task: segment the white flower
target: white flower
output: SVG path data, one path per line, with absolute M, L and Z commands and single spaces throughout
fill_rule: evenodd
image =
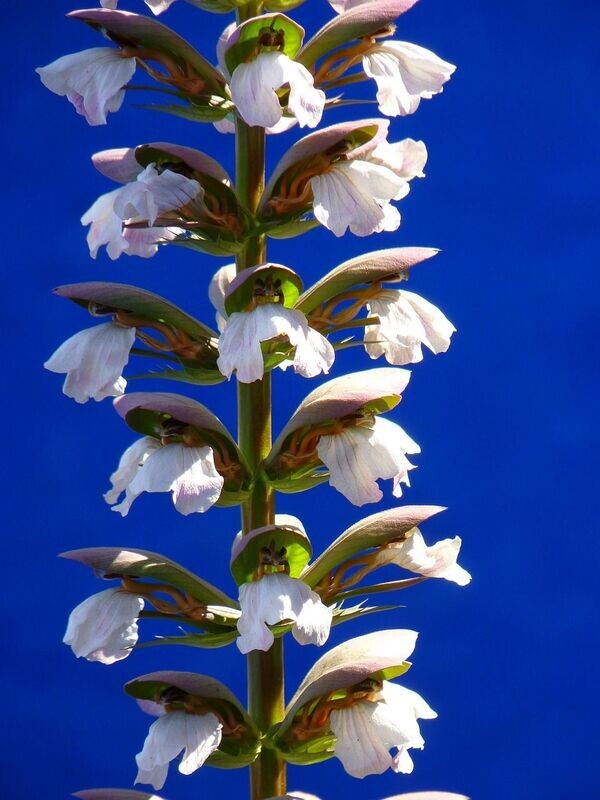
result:
M 332 610 L 324 605 L 319 596 L 300 580 L 282 573 L 266 574 L 258 580 L 240 585 L 239 600 L 242 613 L 237 625 L 239 634 L 237 645 L 240 651 L 245 654 L 252 650 L 266 651 L 273 645 L 274 637 L 268 625 L 275 625 L 287 621 L 293 621 L 292 634 L 300 644 L 313 644 L 320 646 L 325 643 L 329 635 L 332 617 Z
M 432 719 L 438 716 L 418 693 L 384 680 L 380 696 L 376 701 L 360 701 L 348 708 L 333 710 L 330 717 L 331 730 L 336 736 L 335 753 L 348 773 L 354 777 L 360 778 L 374 774 L 381 774 L 389 768 L 396 772 L 411 773 L 413 768 L 413 762 L 408 752 L 410 748 L 423 748 L 424 744 L 417 721 L 419 719 Z M 389 750 L 397 747 L 398 753 L 392 757 Z
M 354 235 L 363 236 L 376 232 L 396 230 L 400 224 L 400 215 L 397 209 L 390 204 L 390 200 L 400 200 L 408 194 L 410 187 L 408 182 L 415 177 L 423 177 L 423 168 L 427 159 L 427 152 L 424 143 L 408 139 L 395 143 L 382 142 L 369 152 L 333 163 L 325 172 L 309 179 L 313 195 L 313 211 L 318 221 L 340 238 L 348 227 Z
M 215 468 L 213 452 L 209 446 L 192 447 L 179 443 L 169 443 L 163 446 L 160 441 L 151 437 L 145 437 L 138 440 L 123 453 L 117 469 L 110 477 L 113 488 L 104 494 L 105 501 L 113 506 L 112 510 L 126 517 L 134 500 L 143 492 L 172 492 L 174 507 L 183 515 L 207 511 L 218 499 L 225 481 Z M 125 498 L 117 505 L 113 505 L 124 492 Z
M 114 397 L 123 394 L 126 386 L 126 381 L 121 374 L 128 361 L 130 352 L 136 338 L 136 328 L 126 327 L 113 322 L 107 322 L 79 332 L 64 342 L 44 364 L 45 368 L 53 372 L 67 374 L 63 387 L 63 393 L 80 403 L 84 403 L 91 399 L 98 401 L 110 396 Z
M 138 769 L 135 783 L 151 784 L 155 790 L 161 790 L 166 780 L 170 761 L 176 758 L 183 749 L 183 755 L 178 768 L 179 772 L 185 775 L 191 774 L 203 765 L 209 756 L 218 749 L 222 736 L 222 724 L 214 713 L 200 714 L 189 714 L 184 711 L 175 710 L 163 714 L 151 725 L 142 750 L 136 757 Z
M 325 337 L 309 326 L 305 316 L 300 311 L 287 308 L 278 303 L 264 303 L 249 312 L 234 312 L 227 320 L 218 342 L 219 354 L 217 364 L 221 373 L 229 378 L 235 370 L 238 381 L 245 383 L 251 383 L 262 378 L 264 373 L 264 364 L 261 343 L 283 336 L 287 338 L 295 350 L 293 365 L 296 372 L 306 377 L 313 377 L 323 372 L 327 373 L 334 361 L 335 353 L 332 346 Z
M 138 630 L 137 619 L 144 606 L 144 599 L 114 587 L 90 596 L 75 608 L 70 614 L 63 642 L 70 646 L 75 656 L 109 665 L 127 657 L 138 640 Z
M 457 536 L 452 539 L 440 540 L 431 546 L 427 546 L 420 531 L 416 529 L 413 535 L 404 541 L 392 543 L 378 551 L 374 562 L 376 566 L 393 564 L 405 569 L 430 578 L 443 578 L 462 586 L 467 585 L 471 580 L 471 575 L 463 568 L 456 564 L 461 545 L 461 538 Z
M 95 258 L 100 247 L 106 244 L 109 257 L 114 260 L 123 253 L 148 257 L 154 255 L 160 242 L 174 239 L 180 232 L 179 228 L 152 227 L 157 218 L 166 212 L 181 208 L 203 192 L 199 182 L 166 169 L 159 173 L 154 164 L 150 164 L 138 174 L 136 180 L 99 197 L 81 218 L 82 225 L 90 225 L 87 240 L 91 256 Z M 140 229 L 122 226 L 145 222 L 151 227 Z
M 287 83 L 290 88 L 287 110 L 298 122 L 300 126 L 316 127 L 320 121 L 325 103 L 325 93 L 314 88 L 313 75 L 302 65 L 280 52 L 261 52 L 252 61 L 240 63 L 234 70 L 230 82 L 230 89 L 232 98 L 240 115 L 248 125 L 272 128 L 280 122 L 283 112 L 276 91 Z
M 409 486 L 408 471 L 414 467 L 404 455 L 419 453 L 421 449 L 406 433 L 401 427 L 390 421 L 377 416 L 371 426 L 349 427 L 337 434 L 321 436 L 317 446 L 318 457 L 330 471 L 329 483 L 357 506 L 379 501 L 383 495 L 377 484 L 377 479 L 394 479 L 393 495 L 399 498 L 402 494 L 401 482 Z
M 123 102 L 125 94 L 123 88 L 132 77 L 136 69 L 136 58 L 124 58 L 118 49 L 99 47 L 64 56 L 44 67 L 36 70 L 45 86 L 51 91 L 61 96 L 66 96 L 78 113 L 84 116 L 90 125 L 106 124 L 107 113 L 118 111 Z
M 449 80 L 456 67 L 440 58 L 431 51 L 411 43 L 398 41 L 382 41 L 374 45 L 363 57 L 363 69 L 368 76 L 375 79 L 378 88 L 377 99 L 380 112 L 388 116 L 408 115 L 416 112 L 422 98 L 429 99 L 434 95 L 443 91 L 443 84 Z
M 384 355 L 388 363 L 399 366 L 422 361 L 422 344 L 436 354 L 447 351 L 450 345 L 451 337 L 456 329 L 438 308 L 418 295 L 404 290 L 383 290 L 375 297 L 370 299 L 367 306 L 369 316 L 377 316 L 380 323 L 366 326 L 364 339 L 366 351 L 374 359 Z

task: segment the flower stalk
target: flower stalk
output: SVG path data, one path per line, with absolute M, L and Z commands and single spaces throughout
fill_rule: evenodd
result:
M 274 523 L 274 492 L 257 473 L 262 462 L 270 452 L 272 440 L 271 427 L 271 373 L 265 373 L 262 379 L 249 384 L 238 382 L 237 388 L 238 426 L 239 447 L 256 478 L 250 495 L 241 508 L 243 533 Z M 267 652 L 252 650 L 247 657 L 248 691 L 248 710 L 259 730 L 265 732 L 283 719 L 285 706 L 284 687 L 283 641 L 280 637 Z M 265 184 L 265 129 L 251 126 L 237 118 L 235 135 L 236 143 L 236 187 L 240 201 L 252 213 L 256 212 Z M 251 800 L 260 800 L 286 794 L 286 766 L 280 755 L 274 750 L 264 748 L 250 769 Z M 265 236 L 250 237 L 236 259 L 237 272 L 264 263 L 266 259 Z M 242 22 L 241 10 L 247 19 L 260 11 L 249 3 L 238 12 L 238 22 Z

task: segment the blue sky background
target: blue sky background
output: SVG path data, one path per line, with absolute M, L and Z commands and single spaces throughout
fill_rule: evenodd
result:
M 598 444 L 597 235 L 598 111 L 592 94 L 598 79 L 598 4 L 589 0 L 521 0 L 517 3 L 423 0 L 399 22 L 398 37 L 427 46 L 460 67 L 442 95 L 422 104 L 416 115 L 392 122 L 393 140 L 409 136 L 425 140 L 430 154 L 426 181 L 414 181 L 399 231 L 364 240 L 317 230 L 290 244 L 272 244 L 269 256 L 298 270 L 307 285 L 345 258 L 385 246 L 425 245 L 443 248 L 439 258 L 414 270 L 409 287 L 442 307 L 459 329 L 449 353 L 417 364 L 403 402 L 393 415 L 423 447 L 405 502 L 446 504 L 450 510 L 422 528 L 428 541 L 459 533 L 463 538 L 462 562 L 475 578 L 467 589 L 434 580 L 397 597 L 407 607 L 335 629 L 330 644 L 377 627 L 409 627 L 421 632 L 406 685 L 421 692 L 440 717 L 421 726 L 427 742 L 412 775 L 352 780 L 335 759 L 319 767 L 290 769 L 290 788 L 314 792 L 325 800 L 349 797 L 374 800 L 405 791 L 434 788 L 465 792 L 476 800 L 592 798 L 600 787 L 590 752 L 597 735 L 597 680 L 592 644 L 596 632 L 596 469 Z M 149 721 L 120 690 L 125 680 L 155 669 L 189 669 L 216 675 L 245 696 L 244 664 L 236 649 L 209 651 L 159 648 L 144 650 L 110 668 L 75 660 L 60 642 L 69 609 L 104 586 L 81 567 L 55 558 L 60 550 L 93 545 L 128 545 L 163 552 L 233 592 L 227 567 L 230 542 L 238 527 L 235 508 L 181 518 L 165 495 L 143 496 L 125 520 L 110 512 L 101 497 L 121 452 L 134 439 L 107 402 L 79 407 L 60 393 L 62 379 L 41 369 L 42 361 L 68 336 L 91 323 L 82 310 L 50 295 L 56 284 L 88 280 L 121 281 L 156 290 L 211 323 L 206 284 L 222 261 L 167 248 L 151 259 L 90 260 L 79 218 L 97 196 L 113 187 L 92 168 L 88 157 L 97 150 L 164 139 L 200 148 L 232 168 L 232 140 L 206 127 L 135 109 L 133 97 L 106 127 L 89 128 L 66 102 L 42 89 L 33 69 L 67 53 L 102 44 L 91 30 L 63 18 L 71 3 L 8 0 L 3 9 L 4 179 L 3 291 L 5 404 L 3 432 L 4 542 L 2 686 L 4 731 L 0 792 L 8 800 L 63 799 L 76 789 L 97 786 L 130 786 Z M 317 552 L 358 518 L 394 504 L 387 485 L 384 503 L 359 510 L 326 485 L 307 495 L 281 496 L 277 508 L 302 517 Z M 246 773 L 204 769 L 186 779 L 173 768 L 162 796 L 173 799 L 246 796 Z M 208 15 L 180 1 L 160 19 L 189 37 L 210 59 L 225 17 Z M 275 379 L 277 431 L 314 383 L 279 373 Z M 234 427 L 234 386 L 226 385 L 190 391 Z M 289 644 L 287 654 L 290 695 L 320 651 Z M 326 0 L 309 0 L 295 16 L 311 31 L 330 15 Z M 351 350 L 339 356 L 334 374 L 372 366 L 363 351 Z M 298 135 L 294 132 L 269 141 L 270 165 Z M 140 0 L 121 5 L 138 13 L 147 10 Z M 355 116 L 370 116 L 375 107 L 365 105 Z

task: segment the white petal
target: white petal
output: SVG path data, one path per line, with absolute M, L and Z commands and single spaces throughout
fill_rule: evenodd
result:
M 273 643 L 273 635 L 267 626 L 278 624 L 285 621 L 294 622 L 293 635 L 300 644 L 311 643 L 321 645 L 328 638 L 332 612 L 323 605 L 318 595 L 300 580 L 281 573 L 264 575 L 259 580 L 243 584 L 239 592 L 239 600 L 242 613 L 237 625 L 239 634 L 237 645 L 241 652 L 245 654 L 253 650 L 267 651 Z
M 282 55 L 281 58 L 287 60 L 283 63 L 285 80 L 290 85 L 290 91 L 288 103 L 288 108 L 297 120 L 300 127 L 315 128 L 319 123 L 323 113 L 326 97 L 324 92 L 314 88 L 314 79 L 312 74 L 302 65 Z
M 378 555 L 377 563 L 391 563 L 418 574 L 433 578 L 443 578 L 462 586 L 467 585 L 471 579 L 470 574 L 456 563 L 461 545 L 460 537 L 441 540 L 428 548 L 420 531 L 416 530 L 414 534 L 403 542 L 395 543 L 384 549 Z
M 365 330 L 365 348 L 372 359 L 384 354 L 388 363 L 399 366 L 410 363 L 415 363 L 422 360 L 421 344 L 426 338 L 426 331 L 418 315 L 408 301 L 400 292 L 393 290 L 383 290 L 367 304 L 368 316 L 379 316 L 379 324 L 368 326 Z
M 264 363 L 260 343 L 280 337 L 286 337 L 290 343 L 297 348 L 294 360 L 294 367 L 300 374 L 311 377 L 323 371 L 327 371 L 333 362 L 334 352 L 330 344 L 317 332 L 312 333 L 304 315 L 298 310 L 286 308 L 278 303 L 266 303 L 258 306 L 250 312 L 234 312 L 227 320 L 218 342 L 219 356 L 217 363 L 221 372 L 229 378 L 235 370 L 238 381 L 248 383 L 261 379 L 264 373 Z
M 122 89 L 130 80 L 136 69 L 136 59 L 122 57 L 119 50 L 112 48 L 94 48 L 64 56 L 44 67 L 37 69 L 43 84 L 54 93 L 67 97 L 79 113 L 85 116 L 90 125 L 106 124 L 106 116 L 109 111 L 116 111 L 122 103 L 124 96 Z
M 143 492 L 172 492 L 174 505 L 178 511 L 184 515 L 196 512 L 204 512 L 216 502 L 220 495 L 224 481 L 214 466 L 214 458 L 210 447 L 189 447 L 183 444 L 174 443 L 162 446 L 150 454 L 130 484 L 129 489 L 132 495 L 137 496 Z
M 348 227 L 357 236 L 367 236 L 382 229 L 386 218 L 382 208 L 396 196 L 405 183 L 390 170 L 377 164 L 359 160 L 336 162 L 328 172 L 310 179 L 313 196 L 313 210 L 316 218 L 337 236 L 342 236 Z
M 79 332 L 65 341 L 45 363 L 45 368 L 53 372 L 67 374 L 63 389 L 64 394 L 80 403 L 84 403 L 91 399 L 101 400 L 109 396 L 117 396 L 121 394 L 122 381 L 121 374 L 129 359 L 129 355 L 136 336 L 136 329 L 111 322 L 107 322 Z
M 414 763 L 409 753 L 408 749 L 404 747 L 399 747 L 397 753 L 394 757 L 392 767 L 393 771 L 397 773 L 408 774 L 412 773 L 414 768 Z
M 239 64 L 235 69 L 231 78 L 230 85 L 231 96 L 240 115 L 249 126 L 273 127 L 282 117 L 282 109 L 276 91 L 285 83 L 285 62 L 286 56 L 277 52 L 262 52 L 252 61 Z
M 295 624 L 292 629 L 292 634 L 295 640 L 302 645 L 311 644 L 322 646 L 329 637 L 333 614 L 332 609 L 323 604 L 318 594 L 311 591 L 310 596 L 306 599 L 297 615 Z
M 122 235 L 122 219 L 114 212 L 114 203 L 121 189 L 116 189 L 99 197 L 81 218 L 82 225 L 91 225 L 87 235 L 87 240 L 91 257 L 95 258 L 100 247 L 106 244 L 109 257 L 114 260 L 127 250 L 129 245 Z
M 354 777 L 361 778 L 373 774 L 381 774 L 392 766 L 392 759 L 386 746 L 382 742 L 371 718 L 376 704 L 367 702 L 359 702 L 349 708 L 332 711 L 330 717 L 330 727 L 336 737 L 335 754 L 339 759 L 347 772 Z
M 138 640 L 138 629 L 137 620 L 144 605 L 144 599 L 119 589 L 107 589 L 86 599 L 71 612 L 63 642 L 71 647 L 76 656 L 106 664 L 111 664 L 127 657 Z
M 154 164 L 150 164 L 138 175 L 136 180 L 127 184 L 119 189 L 114 201 L 114 211 L 123 221 L 127 220 L 146 221 L 152 226 L 157 217 L 166 212 L 181 208 L 203 192 L 199 183 L 167 169 L 159 173 Z
M 150 454 L 162 447 L 161 443 L 153 437 L 144 437 L 137 440 L 122 454 L 116 471 L 111 474 L 110 479 L 112 488 L 104 494 L 105 501 L 110 505 L 116 503 L 122 493 L 126 492 L 126 497 L 120 505 L 113 508 L 124 516 L 128 513 L 129 507 L 137 495 L 132 496 L 129 486 Z
M 442 91 L 443 85 L 450 77 L 455 70 L 454 66 L 444 61 L 427 49 L 407 42 L 387 41 L 375 45 L 363 58 L 363 69 L 368 76 L 374 78 L 378 88 L 377 97 L 380 111 L 389 116 L 405 115 L 413 113 L 418 107 L 421 98 L 429 98 Z
M 344 429 L 340 434 L 321 436 L 317 448 L 318 455 L 330 472 L 330 484 L 357 506 L 379 501 L 383 496 L 376 482 L 377 479 L 394 479 L 396 485 L 400 481 L 406 481 L 408 472 L 412 467 L 404 453 L 419 452 L 417 444 L 396 424 L 377 416 L 372 428 L 360 427 Z
M 307 327 L 304 338 L 300 340 L 296 346 L 293 362 L 295 372 L 305 377 L 310 378 L 322 373 L 328 373 L 335 360 L 335 351 L 329 340 L 312 327 Z
M 428 155 L 424 142 L 407 138 L 398 142 L 392 143 L 384 142 L 376 146 L 367 156 L 368 160 L 389 168 L 399 177 L 409 181 L 417 177 L 421 178 L 425 177 L 424 170 Z
M 168 9 L 172 4 L 176 0 L 144 0 L 146 4 L 151 10 L 155 15 L 159 15 Z
M 216 319 L 219 332 L 223 331 L 225 327 L 227 318 L 227 314 L 225 310 L 225 295 L 229 285 L 235 277 L 237 271 L 235 263 L 222 266 L 215 274 L 210 282 L 208 292 L 209 299 L 216 311 Z
M 184 711 L 171 711 L 160 717 L 151 725 L 142 750 L 135 758 L 139 769 L 136 782 L 150 782 L 156 790 L 161 789 L 166 778 L 169 763 L 183 750 L 184 754 L 178 770 L 184 774 L 190 774 L 201 766 L 206 760 L 220 745 L 222 726 L 217 717 L 211 713 L 201 715 L 189 714 Z
M 418 316 L 425 330 L 426 336 L 424 343 L 434 353 L 446 352 L 449 348 L 452 334 L 457 330 L 440 310 L 434 305 L 420 296 L 408 291 L 400 290 L 402 297 L 410 303 Z

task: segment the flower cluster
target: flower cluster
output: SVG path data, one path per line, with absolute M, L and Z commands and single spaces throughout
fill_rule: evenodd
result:
M 104 282 L 75 283 L 56 290 L 102 321 L 69 337 L 44 364 L 48 370 L 65 375 L 63 393 L 78 403 L 112 398 L 115 411 L 136 436 L 120 458 L 103 499 L 124 518 L 143 493 L 170 493 L 175 510 L 186 517 L 222 505 L 240 505 L 243 529 L 233 539 L 229 564 L 238 592 L 232 597 L 203 577 L 163 555 L 133 548 L 93 547 L 62 554 L 91 568 L 98 577 L 119 582 L 85 599 L 71 613 L 63 640 L 77 656 L 109 666 L 130 656 L 140 643 L 146 616 L 162 626 L 177 622 L 177 633 L 161 635 L 161 643 L 201 648 L 234 645 L 249 659 L 252 714 L 217 678 L 188 672 L 154 672 L 127 682 L 126 691 L 153 720 L 137 760 L 136 782 L 162 790 L 172 760 L 185 776 L 205 765 L 253 769 L 283 788 L 287 763 L 308 765 L 334 756 L 352 777 L 413 771 L 412 752 L 425 746 L 419 723 L 438 715 L 418 693 L 403 684 L 418 634 L 406 629 L 379 630 L 326 650 L 332 627 L 388 608 L 366 605 L 367 596 L 405 589 L 433 577 L 466 587 L 472 576 L 457 562 L 462 540 L 457 536 L 427 544 L 420 528 L 440 507 L 398 505 L 355 522 L 316 556 L 301 519 L 276 512 L 277 493 L 305 492 L 327 482 L 356 507 L 382 500 L 380 481 L 391 481 L 391 497 L 402 498 L 421 447 L 389 414 L 400 402 L 412 376 L 403 366 L 423 360 L 423 347 L 435 354 L 447 352 L 456 329 L 441 310 L 420 295 L 396 286 L 410 277 L 412 267 L 436 255 L 431 248 L 395 247 L 361 255 L 324 272 L 325 253 L 311 253 L 320 277 L 306 288 L 298 271 L 266 259 L 267 238 L 295 238 L 320 225 L 339 238 L 348 231 L 359 237 L 398 230 L 402 218 L 396 204 L 409 194 L 412 180 L 423 177 L 429 153 L 423 140 L 389 138 L 390 121 L 376 117 L 318 127 L 329 112 L 362 101 L 350 95 L 355 83 L 375 81 L 374 100 L 381 114 L 393 118 L 416 113 L 421 101 L 440 94 L 456 68 L 420 45 L 393 39 L 395 18 L 412 6 L 411 0 L 329 0 L 336 16 L 309 38 L 299 24 L 281 11 L 299 3 L 270 3 L 265 14 L 231 0 L 188 0 L 205 11 L 238 13 L 216 43 L 216 64 L 156 18 L 124 11 L 117 0 L 100 0 L 100 6 L 70 14 L 103 33 L 105 45 L 64 56 L 36 71 L 50 92 L 66 97 L 91 126 L 103 125 L 120 109 L 136 72 L 145 73 L 169 102 L 154 108 L 237 135 L 238 162 L 235 182 L 217 160 L 195 149 L 163 141 L 96 152 L 92 164 L 117 187 L 98 197 L 81 217 L 91 257 L 152 256 L 162 247 L 177 245 L 233 261 L 217 270 L 207 286 L 217 329 L 167 300 L 140 287 Z M 174 379 L 208 395 L 210 385 L 233 379 L 239 384 L 237 439 L 208 407 L 185 395 L 166 392 L 132 392 L 124 374 L 131 358 L 153 359 L 155 379 Z M 310 381 L 335 371 L 337 352 L 355 344 L 362 360 L 384 358 L 388 365 L 318 381 L 271 442 L 270 373 L 289 370 Z M 325 649 L 282 712 L 281 642 L 289 632 L 297 643 Z M 265 181 L 265 138 L 297 127 L 316 129 L 294 142 Z M 143 796 L 131 790 L 90 790 L 77 795 L 90 800 L 127 800 Z M 392 567 L 408 574 L 396 580 L 370 584 L 371 575 Z M 175 0 L 144 0 L 154 17 L 166 12 Z M 467 800 L 456 795 L 434 793 L 438 800 Z M 285 797 L 318 800 L 296 792 Z

